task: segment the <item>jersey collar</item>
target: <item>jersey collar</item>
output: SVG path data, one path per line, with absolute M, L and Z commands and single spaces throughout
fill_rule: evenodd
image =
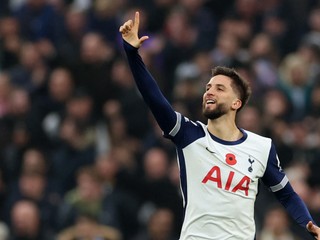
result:
M 248 135 L 247 134 L 243 129 L 239 128 L 240 131 L 242 132 L 243 136 L 239 139 L 235 141 L 227 141 L 219 138 L 215 136 L 209 132 L 210 135 L 213 140 L 221 144 L 226 145 L 235 145 L 239 144 L 243 142 L 247 139 Z

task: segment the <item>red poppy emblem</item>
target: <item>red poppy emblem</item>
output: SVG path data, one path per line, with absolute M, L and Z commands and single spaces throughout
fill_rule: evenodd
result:
M 234 154 L 229 153 L 227 154 L 226 155 L 226 163 L 230 165 L 235 165 L 237 162 L 236 158 Z

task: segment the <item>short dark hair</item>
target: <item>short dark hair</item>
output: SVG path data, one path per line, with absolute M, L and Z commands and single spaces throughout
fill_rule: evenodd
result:
M 251 93 L 251 89 L 249 84 L 247 80 L 241 77 L 239 73 L 233 68 L 226 67 L 222 66 L 218 66 L 212 69 L 212 77 L 216 76 L 217 75 L 223 75 L 229 77 L 232 81 L 232 87 L 239 95 L 239 97 L 242 103 L 241 107 L 237 110 L 239 111 L 246 105 L 250 97 Z

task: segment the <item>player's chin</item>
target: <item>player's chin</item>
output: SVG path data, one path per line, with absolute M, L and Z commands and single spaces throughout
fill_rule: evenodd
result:
M 215 112 L 214 109 L 207 107 L 203 107 L 202 112 L 203 116 L 205 116 L 207 118 L 211 118 L 211 115 Z

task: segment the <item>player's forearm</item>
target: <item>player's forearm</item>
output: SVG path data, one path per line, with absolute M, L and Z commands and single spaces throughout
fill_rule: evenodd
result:
M 176 123 L 176 115 L 174 111 L 171 106 L 161 92 L 156 82 L 145 66 L 142 59 L 138 53 L 138 49 L 132 46 L 124 41 L 123 43 L 124 47 L 132 73 L 138 88 L 145 101 L 146 102 L 162 130 L 166 133 L 170 132 Z
M 313 220 L 305 204 L 302 200 L 292 188 L 290 184 L 289 182 L 284 189 L 274 193 L 277 198 L 286 209 L 287 211 L 296 222 L 304 228 L 306 228 L 306 226 L 309 221 L 313 221 Z

